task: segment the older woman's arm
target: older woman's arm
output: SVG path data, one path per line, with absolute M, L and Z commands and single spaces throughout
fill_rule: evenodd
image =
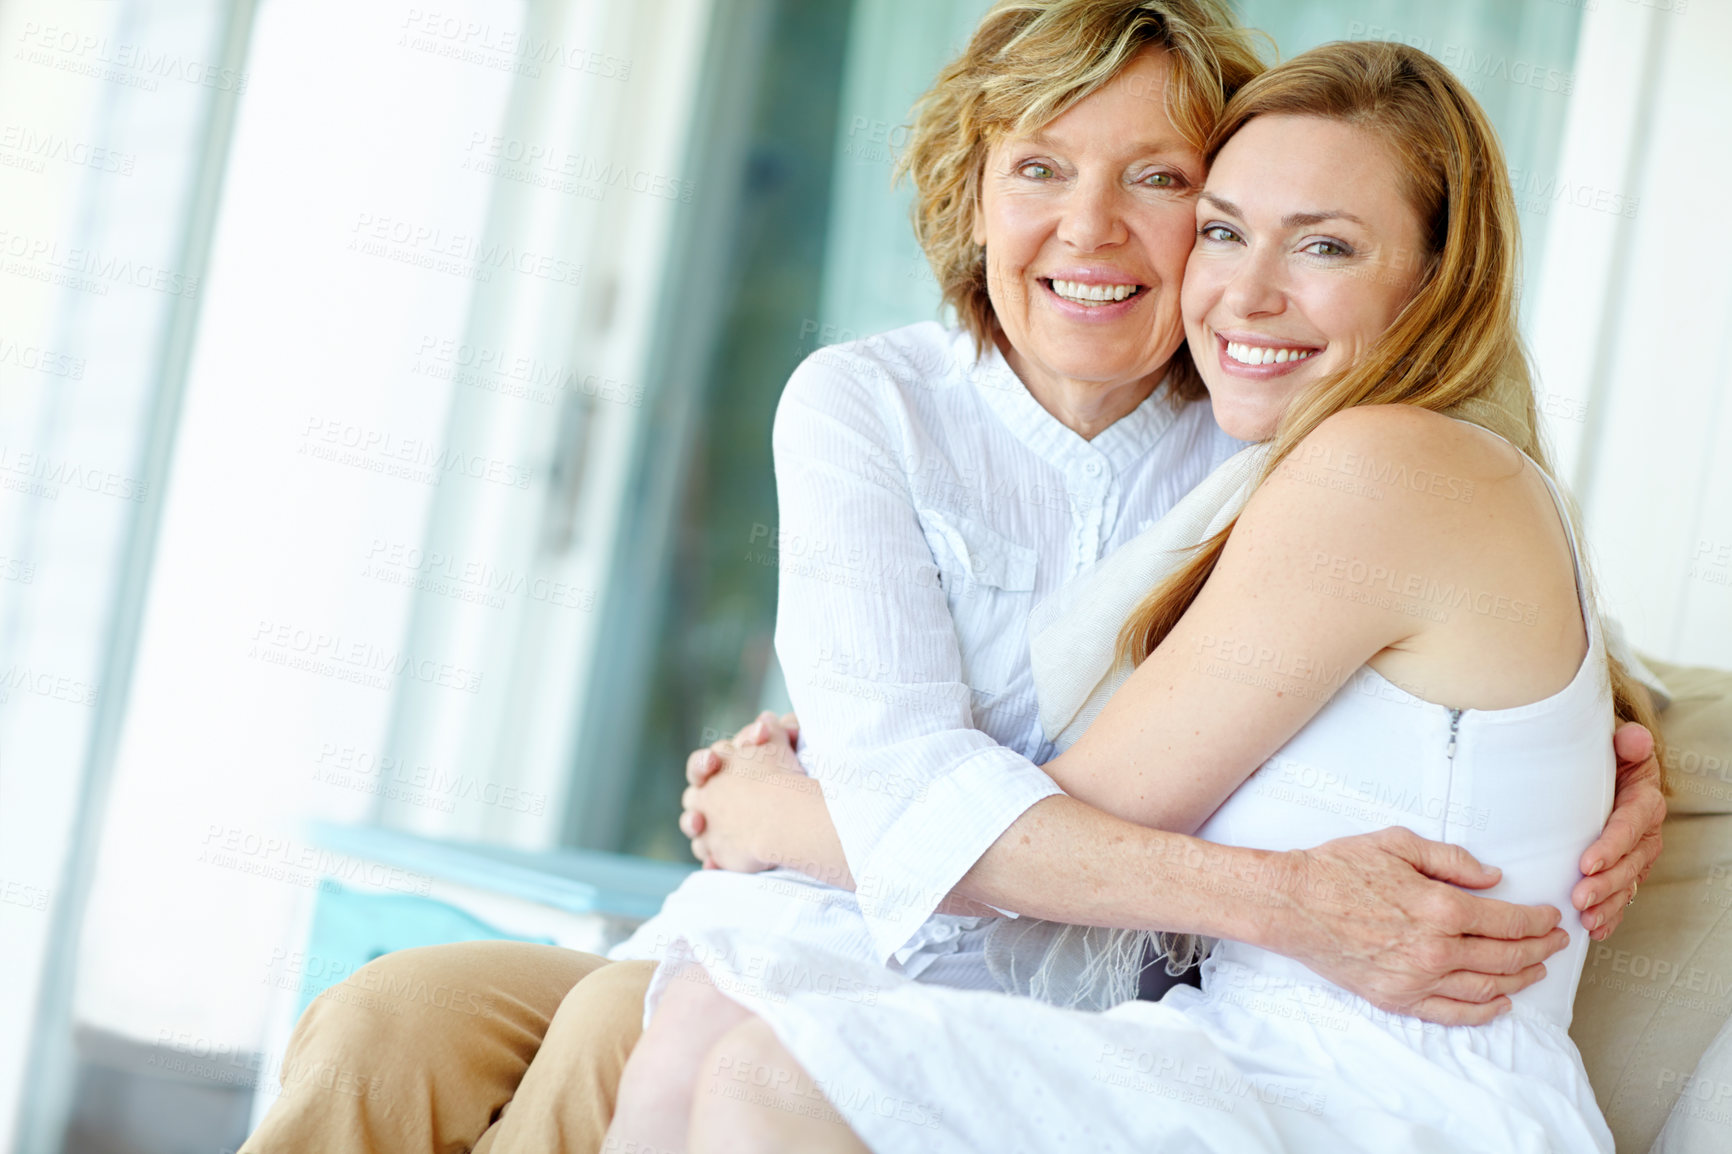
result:
M 854 883 L 817 781 L 804 775 L 793 752 L 796 719 L 765 713 L 729 740 L 694 751 L 687 759 L 688 788 L 679 827 L 693 840 L 693 854 L 708 866 L 746 871 L 782 864 L 852 890 Z M 1618 929 L 1635 883 L 1646 878 L 1662 850 L 1661 827 L 1667 812 L 1653 738 L 1643 726 L 1629 722 L 1613 738 L 1618 761 L 1616 801 L 1603 833 L 1582 855 L 1583 877 L 1571 895 L 1583 926 L 1600 941 Z M 951 912 L 961 912 L 967 904 L 993 901 L 1038 916 L 1066 920 L 1065 915 L 1040 912 L 1048 901 L 1062 902 L 1067 891 L 1044 866 L 1024 876 L 1025 859 L 998 848 L 1026 844 L 1031 832 L 1020 823 L 1012 826 L 949 895 Z M 1100 822 L 1093 831 L 1101 840 L 1126 835 L 1117 819 Z M 1414 904 L 1431 889 L 1420 872 L 1410 874 Z M 1020 886 L 1029 901 L 1012 901 L 1004 895 Z M 729 775 L 724 782 L 715 777 L 725 769 Z
M 807 738 L 806 768 L 825 785 L 835 834 L 855 872 L 868 879 L 860 905 L 878 957 L 886 960 L 900 953 L 980 855 L 1032 804 L 1062 791 L 1037 765 L 978 728 L 976 683 L 990 664 L 978 649 L 966 654 L 952 602 L 1000 596 L 983 570 L 979 587 L 940 572 L 933 539 L 960 500 L 924 405 L 944 389 L 973 387 L 934 368 L 914 386 L 899 378 L 897 365 L 941 351 L 927 334 L 892 336 L 818 351 L 797 368 L 783 392 L 772 431 L 779 524 L 753 529 L 753 548 L 777 561 L 776 656 Z
M 1456 887 L 1486 888 L 1499 877 L 1458 847 L 1432 842 L 1399 828 L 1333 841 L 1310 850 L 1286 853 L 1222 846 L 1137 825 L 1061 795 L 1037 802 L 1010 826 L 951 892 L 958 913 L 973 903 L 1076 924 L 1186 931 L 1243 941 L 1298 959 L 1379 1005 L 1450 1025 L 1482 1023 L 1508 1008 L 1507 996 L 1544 976 L 1538 964 L 1567 942 L 1554 910 L 1470 896 Z M 729 869 L 786 866 L 871 897 L 876 880 L 851 876 L 817 781 L 802 775 L 783 742 L 699 752 L 725 758 L 726 770 L 689 789 L 682 828 L 714 829 L 713 843 L 700 833 L 694 845 Z
M 1378 1004 L 1447 1024 L 1480 1023 L 1501 1010 L 1508 995 L 1539 978 L 1534 966 L 1557 949 L 1564 937 L 1551 910 L 1470 896 L 1457 887 L 1486 888 L 1499 877 L 1458 847 L 1429 841 L 1400 829 L 1338 840 L 1301 853 L 1283 854 L 1221 846 L 1136 825 L 1064 796 L 1039 801 L 1011 825 L 953 889 L 947 909 L 962 913 L 979 904 L 1077 924 L 1176 929 L 1245 941 L 1300 960 Z M 784 865 L 845 888 L 856 888 L 818 782 L 803 774 L 789 744 L 786 723 L 766 714 L 731 741 L 693 752 L 682 825 L 706 863 L 740 871 Z M 1605 834 L 1584 854 L 1613 863 L 1577 884 L 1574 903 L 1596 938 L 1612 932 L 1620 921 L 1629 880 L 1647 873 L 1659 851 L 1656 815 L 1664 812 L 1651 736 L 1633 723 L 1618 731 L 1619 803 Z M 1609 917 L 1596 932 L 1596 913 Z

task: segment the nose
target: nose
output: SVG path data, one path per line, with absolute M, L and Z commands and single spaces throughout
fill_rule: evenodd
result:
M 1082 178 L 1066 199 L 1058 230 L 1058 238 L 1073 250 L 1090 252 L 1124 243 L 1129 234 L 1123 211 L 1123 191 L 1115 180 L 1103 178 Z
M 1278 254 L 1272 250 L 1259 251 L 1254 247 L 1236 262 L 1222 295 L 1222 303 L 1235 315 L 1242 318 L 1276 315 L 1285 309 L 1285 285 L 1284 268 Z

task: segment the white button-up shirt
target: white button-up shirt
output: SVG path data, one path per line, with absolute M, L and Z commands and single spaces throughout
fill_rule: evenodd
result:
M 759 921 L 758 898 L 780 907 L 774 932 L 820 936 L 838 947 L 917 970 L 921 952 L 954 952 L 957 935 L 980 921 L 933 914 L 939 902 L 1014 820 L 1036 801 L 1062 791 L 1038 766 L 1055 752 L 1041 732 L 1028 653 L 1027 618 L 1034 604 L 1156 520 L 1241 444 L 1217 429 L 1206 401 L 1173 407 L 1162 390 L 1089 441 L 1042 409 L 995 349 L 977 359 L 969 334 L 926 322 L 816 352 L 797 368 L 780 399 L 773 438 L 780 520 L 774 538 L 780 580 L 774 645 L 801 728 L 800 761 L 821 783 L 858 890 L 787 900 L 807 887 L 780 870 L 756 875 L 697 874 L 617 956 L 643 956 L 676 937 L 681 917 Z

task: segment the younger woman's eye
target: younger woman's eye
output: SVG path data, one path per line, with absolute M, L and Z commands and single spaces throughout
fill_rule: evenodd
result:
M 1206 240 L 1221 243 L 1229 243 L 1239 240 L 1238 236 L 1230 227 L 1219 224 L 1211 224 L 1199 229 L 1198 235 Z
M 1352 250 L 1342 243 L 1337 241 L 1324 239 L 1311 242 L 1302 251 L 1318 256 L 1331 257 L 1351 255 Z

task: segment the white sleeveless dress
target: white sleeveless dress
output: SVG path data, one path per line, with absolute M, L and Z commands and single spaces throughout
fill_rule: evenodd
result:
M 930 986 L 796 943 L 717 929 L 689 943 L 723 991 L 764 1017 L 811 1077 L 789 1083 L 781 1072 L 735 1069 L 721 1092 L 758 1093 L 774 1081 L 823 1112 L 826 1100 L 878 1154 L 1086 1152 L 1448 1152 L 1613 1151 L 1612 1141 L 1567 1028 L 1589 941 L 1577 918 L 1565 916 L 1571 944 L 1547 961 L 1548 977 L 1513 998 L 1515 1009 L 1483 1027 L 1443 1027 L 1380 1011 L 1290 959 L 1236 942 L 1221 942 L 1204 964 L 1201 990 L 1180 985 L 1158 1003 L 1129 1001 L 1099 1014 L 1060 1008 L 1027 998 Z M 1612 709 L 1602 629 L 1588 604 L 1571 532 L 1590 650 L 1568 687 L 1539 702 L 1502 710 L 1460 710 L 1420 700 L 1364 666 L 1300 732 L 1241 786 L 1198 833 L 1210 842 L 1286 850 L 1397 825 L 1465 848 L 1504 874 L 1489 896 L 1569 910 L 1580 855 L 1602 830 L 1613 796 Z

